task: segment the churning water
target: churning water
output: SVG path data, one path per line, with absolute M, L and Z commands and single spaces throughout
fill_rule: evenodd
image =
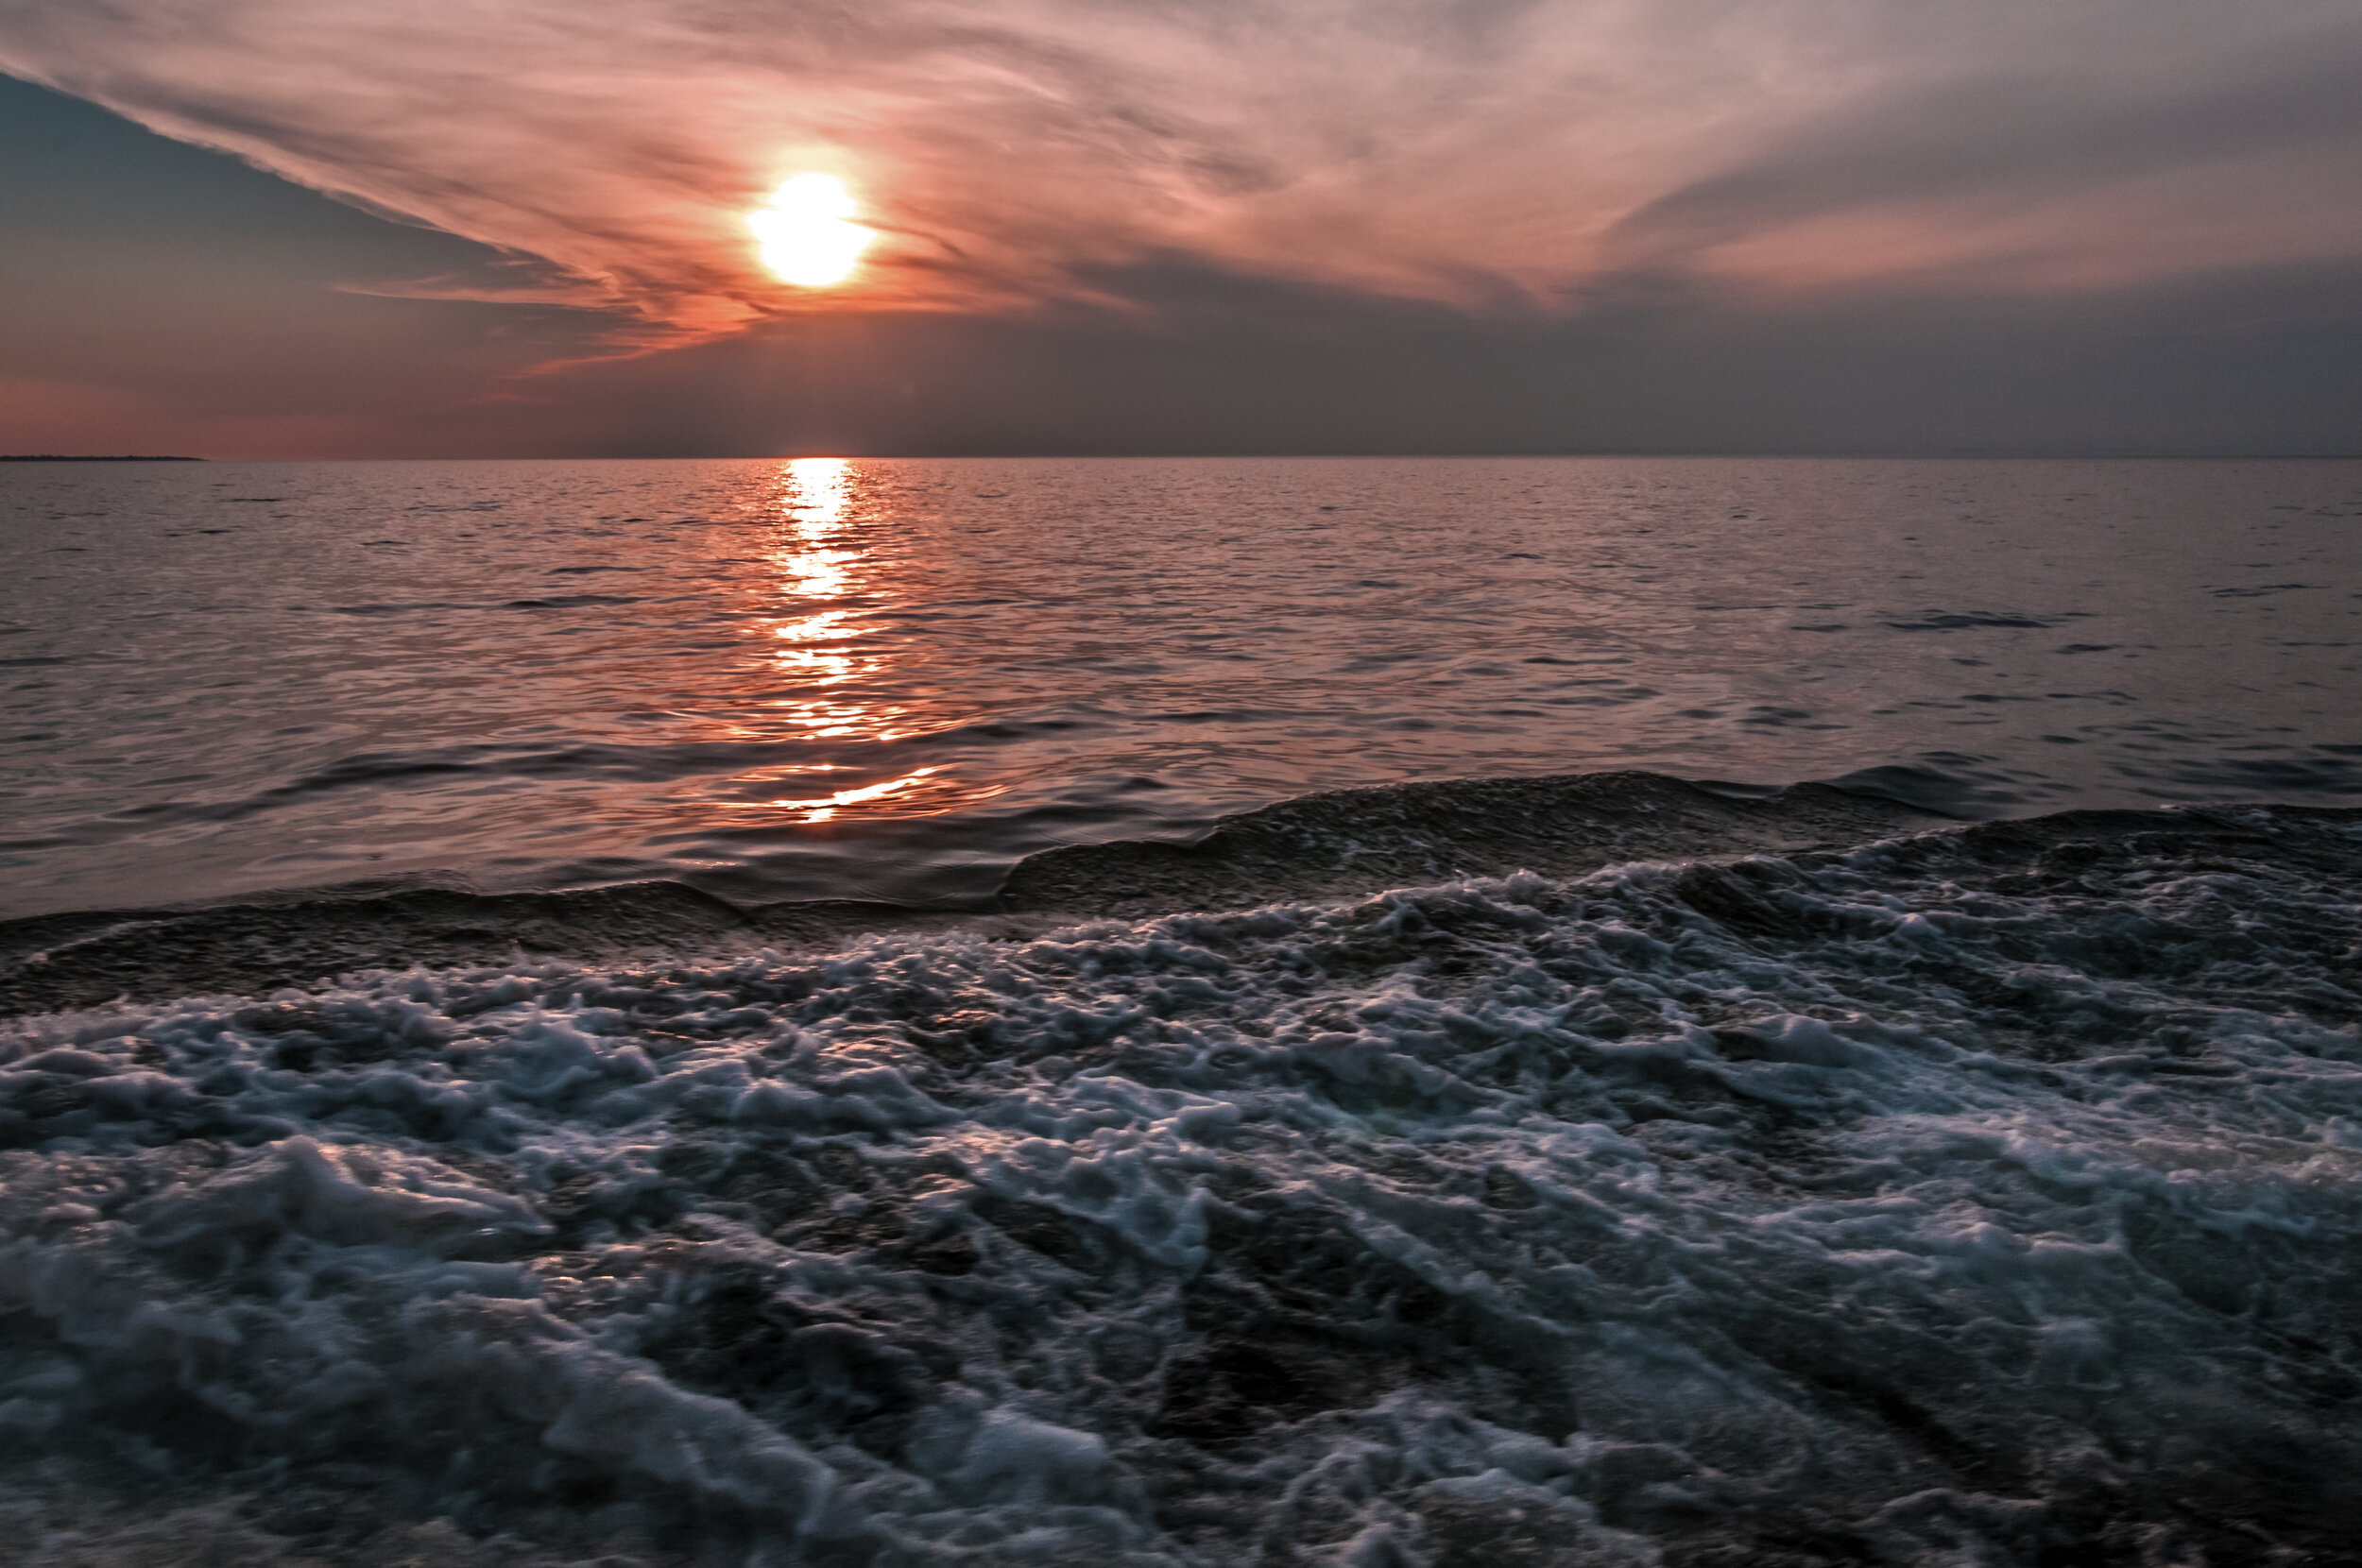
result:
M 2351 1564 L 2362 1559 L 2362 811 L 2355 811 L 2358 465 L 1626 462 L 261 465 L 8 475 L 11 795 L 0 1037 L 0 1558 L 50 1567 L 1045 1564 L 1376 1568 Z M 1221 814 L 1331 786 L 1529 775 L 1301 797 L 1185 842 Z

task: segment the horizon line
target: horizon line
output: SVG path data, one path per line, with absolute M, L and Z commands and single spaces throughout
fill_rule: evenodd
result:
M 859 452 L 827 451 L 774 453 L 419 454 L 367 456 L 309 456 L 282 455 L 219 457 L 178 454 L 0 454 L 0 463 L 229 462 L 341 463 L 448 462 L 771 462 L 824 459 L 846 461 L 1177 461 L 1250 460 L 1308 461 L 1472 460 L 1486 461 L 1655 459 L 1720 460 L 1990 461 L 2362 461 L 2362 450 L 2323 452 L 2162 452 L 2132 449 L 2069 452 L 2007 449 L 1983 451 L 1688 449 L 1612 449 L 1608 450 L 1479 452 L 1462 451 L 1349 452 L 1311 451 L 927 452 L 923 451 Z

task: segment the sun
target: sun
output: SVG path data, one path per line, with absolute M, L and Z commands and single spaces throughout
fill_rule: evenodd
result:
M 824 287 L 845 280 L 876 236 L 874 231 L 850 221 L 858 209 L 840 179 L 824 173 L 806 173 L 791 177 L 779 185 L 762 207 L 748 214 L 746 223 L 757 238 L 762 264 L 782 281 L 804 287 Z

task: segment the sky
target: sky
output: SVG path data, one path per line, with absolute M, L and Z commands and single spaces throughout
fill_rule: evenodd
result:
M 0 451 L 186 451 L 218 457 L 1194 452 L 2362 452 L 2362 7 L 2333 0 L 0 0 Z M 842 283 L 798 287 L 767 271 L 747 217 L 785 178 L 813 172 L 840 179 L 871 243 Z

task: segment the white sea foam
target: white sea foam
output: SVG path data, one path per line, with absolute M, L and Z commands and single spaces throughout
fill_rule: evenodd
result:
M 194 1000 L 34 1020 L 7 1050 L 0 1430 L 26 1463 L 47 1455 L 53 1561 L 144 1560 L 108 1486 L 161 1487 L 249 1545 L 342 1561 L 502 1532 L 501 1560 L 1229 1563 L 2034 1562 L 2251 1560 L 2330 1548 L 2356 1520 L 2335 1480 L 2362 1472 L 2362 1349 L 2352 1310 L 2362 1232 L 2361 911 L 2323 858 L 2354 855 L 2355 827 L 2255 817 L 2256 855 L 2233 861 L 2128 842 L 2011 860 L 1939 834 L 1832 857 L 1446 884 L 1350 903 L 1080 926 L 1036 940 L 875 938 L 822 960 L 768 954 L 662 969 L 413 972 L 269 1001 Z

